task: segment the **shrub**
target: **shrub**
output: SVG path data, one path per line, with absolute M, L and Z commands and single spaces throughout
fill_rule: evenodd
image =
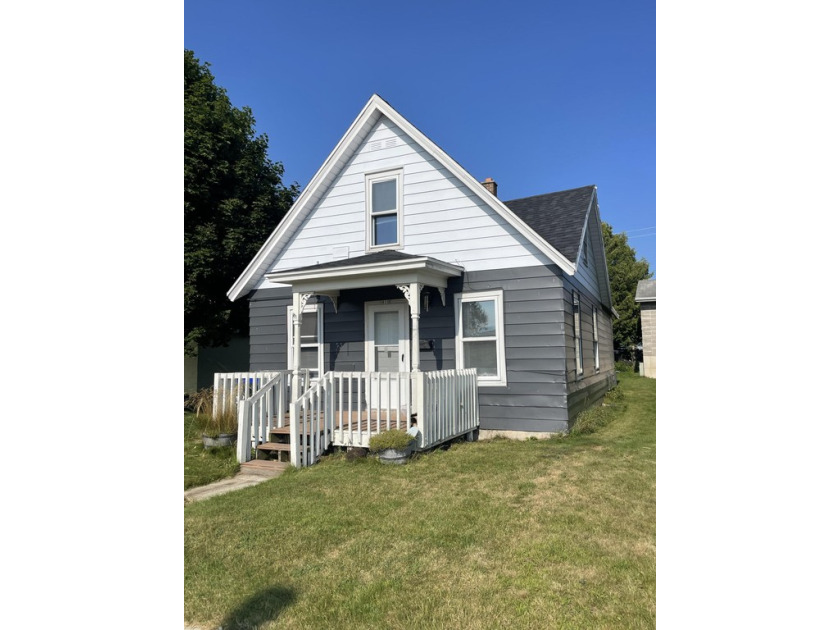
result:
M 408 449 L 413 443 L 414 437 L 402 430 L 398 429 L 392 429 L 375 435 L 371 437 L 369 447 L 371 452 L 375 453 L 389 449 L 402 450 Z
M 615 366 L 616 372 L 635 372 L 634 362 L 628 362 L 623 360 L 619 360 L 615 362 Z
M 605 402 L 610 403 L 616 403 L 623 402 L 625 398 L 624 390 L 620 386 L 616 386 L 605 394 L 604 398 Z
M 185 399 L 184 406 L 184 410 L 192 411 L 199 415 L 208 415 L 212 414 L 213 402 L 213 388 L 205 388 L 191 394 Z
M 195 420 L 196 424 L 206 436 L 215 438 L 220 434 L 235 434 L 238 430 L 238 419 L 235 405 L 232 401 L 217 413 L 214 418 L 213 409 L 214 390 L 210 388 L 205 388 L 188 396 L 184 404 L 185 409 L 194 411 L 196 415 Z
M 601 406 L 587 409 L 578 415 L 570 432 L 571 435 L 579 435 L 590 434 L 607 425 L 612 419 L 612 415 L 609 408 Z

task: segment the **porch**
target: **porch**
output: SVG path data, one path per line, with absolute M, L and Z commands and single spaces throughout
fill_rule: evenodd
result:
M 476 369 L 424 372 L 329 372 L 313 380 L 304 369 L 297 379 L 293 370 L 223 374 L 216 374 L 215 385 L 214 414 L 226 407 L 235 406 L 238 417 L 237 459 L 243 464 L 253 459 L 287 461 L 296 466 L 311 466 L 330 446 L 367 448 L 372 435 L 391 429 L 409 430 L 413 419 L 418 429 L 415 450 L 426 450 L 462 435 L 472 434 L 479 427 Z

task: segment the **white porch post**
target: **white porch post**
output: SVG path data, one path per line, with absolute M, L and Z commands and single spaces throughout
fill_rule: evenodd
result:
M 409 304 L 411 321 L 411 372 L 419 372 L 419 330 L 420 308 L 420 294 L 425 285 L 415 282 L 405 285 L 397 285 L 397 288 L 401 290 Z
M 301 336 L 302 316 L 304 308 L 312 293 L 305 293 L 293 292 L 293 358 L 291 369 L 293 371 L 292 390 L 292 399 L 294 400 L 302 394 L 300 390 L 301 374 Z

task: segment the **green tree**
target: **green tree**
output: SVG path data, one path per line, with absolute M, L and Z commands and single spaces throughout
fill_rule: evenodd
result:
M 216 85 L 207 63 L 201 63 L 192 51 L 184 50 L 184 286 L 185 352 L 194 354 L 198 346 L 216 346 L 226 344 L 234 334 L 245 334 L 248 329 L 248 308 L 245 299 L 232 304 L 225 293 L 257 252 L 273 229 L 283 217 L 299 193 L 299 185 L 283 186 L 283 165 L 267 158 L 268 137 L 255 134 L 255 121 L 250 109 L 233 107 L 224 89 Z
M 636 288 L 639 280 L 651 278 L 648 262 L 644 258 L 637 260 L 635 250 L 628 245 L 628 239 L 625 233 L 615 234 L 608 223 L 602 222 L 601 226 L 605 247 L 613 304 L 619 315 L 618 319 L 613 321 L 614 344 L 616 348 L 632 348 L 641 342 L 641 329 L 640 306 L 635 301 Z

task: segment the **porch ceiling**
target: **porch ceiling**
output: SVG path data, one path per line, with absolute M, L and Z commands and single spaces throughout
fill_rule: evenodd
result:
M 462 275 L 464 268 L 431 257 L 417 256 L 390 250 L 358 257 L 290 270 L 267 273 L 265 278 L 274 283 L 291 285 L 295 292 L 306 292 L 317 293 L 389 285 L 417 283 L 445 289 L 449 278 Z

